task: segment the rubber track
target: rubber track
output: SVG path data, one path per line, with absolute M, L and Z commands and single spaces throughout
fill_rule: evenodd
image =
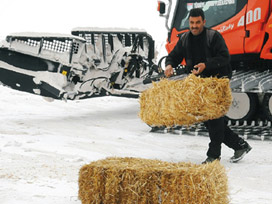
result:
M 249 124 L 248 125 L 246 121 L 242 124 L 231 124 L 229 121 L 229 127 L 240 136 L 244 138 L 245 139 L 253 139 L 268 140 L 272 140 L 272 130 L 271 121 L 264 121 L 256 122 L 254 121 Z M 178 134 L 195 135 L 208 136 L 208 133 L 206 129 L 202 123 L 189 127 L 180 126 L 170 127 L 152 127 L 151 131 L 149 132 L 160 133 L 167 133 Z

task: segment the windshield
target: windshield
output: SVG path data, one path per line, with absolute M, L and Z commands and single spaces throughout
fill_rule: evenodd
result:
M 205 14 L 206 22 L 206 27 L 213 27 L 225 21 L 233 16 L 237 13 L 244 7 L 247 2 L 247 0 L 205 0 L 201 1 L 191 0 L 179 0 L 178 3 L 177 8 L 175 12 L 175 16 L 173 20 L 172 26 L 176 28 L 177 30 L 181 30 L 188 29 L 189 27 L 189 23 L 188 19 L 189 15 L 189 11 L 193 8 L 202 8 Z

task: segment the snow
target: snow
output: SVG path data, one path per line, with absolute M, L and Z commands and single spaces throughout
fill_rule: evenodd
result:
M 80 41 L 84 42 L 86 41 L 82 38 L 71 34 L 61 33 L 56 33 L 40 32 L 19 32 L 15 33 L 11 33 L 7 36 L 10 37 L 24 37 L 41 38 L 63 38 L 61 39 L 65 38 L 73 40 L 74 39 L 80 40 Z
M 0 102 L 0 196 L 1 204 L 41 204 L 45 203 L 72 204 L 80 204 L 81 202 L 78 198 L 78 172 L 83 165 L 101 159 L 114 156 L 121 157 L 131 157 L 155 159 L 171 162 L 189 162 L 200 164 L 205 158 L 209 138 L 204 136 L 150 133 L 150 128 L 138 118 L 139 108 L 139 100 L 126 98 L 108 96 L 78 101 L 58 101 L 48 102 L 39 96 L 13 90 L 6 87 L 0 86 L 0 91 L 2 98 Z M 221 163 L 225 166 L 228 175 L 231 204 L 272 204 L 272 189 L 271 185 L 272 177 L 272 141 L 268 139 L 263 141 L 251 139 L 247 140 L 254 149 L 239 163 L 230 163 L 228 160 L 234 152 L 225 146 L 222 147 L 222 156 Z
M 104 28 L 98 27 L 77 27 L 72 29 L 72 32 L 79 31 L 95 32 L 102 33 L 132 33 L 130 32 L 137 33 L 146 33 L 146 31 L 142 29 L 134 28 L 119 28 L 113 27 L 115 28 L 109 27 L 102 27 Z

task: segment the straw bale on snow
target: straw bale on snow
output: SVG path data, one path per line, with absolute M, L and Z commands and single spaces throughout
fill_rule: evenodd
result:
M 169 127 L 177 125 L 192 125 L 192 124 L 218 118 L 226 114 L 231 104 L 232 99 L 231 95 L 231 91 L 228 78 L 201 78 L 192 74 L 182 80 L 172 80 L 164 79 L 158 82 L 154 82 L 152 87 L 141 93 L 140 100 L 140 111 L 139 116 L 144 122 L 151 126 L 167 126 Z
M 131 203 L 140 204 L 144 204 L 148 203 L 153 204 L 204 204 L 228 204 L 228 196 L 227 177 L 224 167 L 218 162 L 202 165 L 181 162 L 179 163 L 172 163 L 155 160 L 132 158 L 107 158 L 107 159 L 96 161 L 82 167 L 79 173 L 79 198 L 83 204 L 126 204 Z

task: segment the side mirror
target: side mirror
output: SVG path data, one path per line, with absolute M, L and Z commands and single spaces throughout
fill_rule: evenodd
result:
M 166 4 L 164 2 L 160 1 L 158 1 L 158 5 L 157 10 L 159 11 L 160 15 L 161 15 L 165 14 L 166 8 Z
M 170 32 L 170 29 L 168 23 L 171 10 L 172 6 L 172 0 L 168 0 L 168 4 L 166 5 L 166 3 L 162 1 L 158 1 L 158 6 L 157 10 L 159 11 L 161 17 L 162 17 L 166 18 L 165 25 L 168 31 Z M 166 7 L 167 5 L 167 14 L 166 11 Z

